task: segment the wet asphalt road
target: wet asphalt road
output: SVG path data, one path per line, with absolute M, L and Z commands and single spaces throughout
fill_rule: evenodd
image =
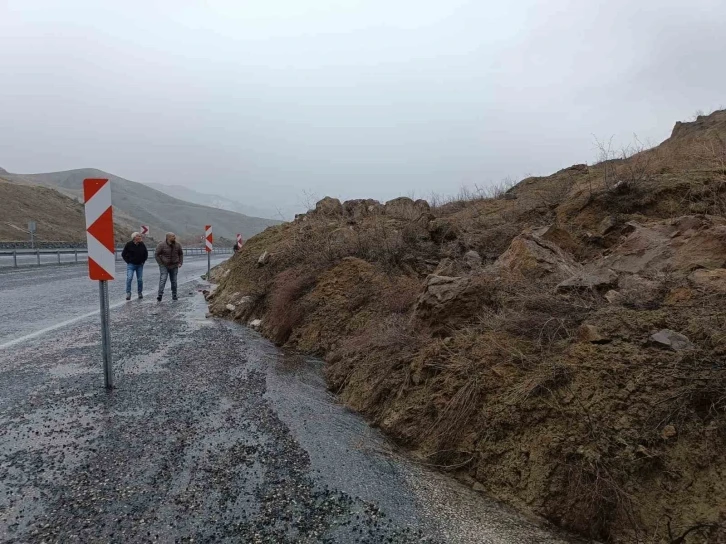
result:
M 77 273 L 59 266 L 54 275 L 38 270 L 26 276 L 0 275 L 0 335 L 26 335 L 48 327 L 55 319 L 55 329 L 0 348 L 0 542 L 344 542 L 556 543 L 566 541 L 443 476 L 403 459 L 356 415 L 339 406 L 324 388 L 317 361 L 284 354 L 254 332 L 231 323 L 205 319 L 206 308 L 196 279 L 180 288 L 180 301 L 157 303 L 153 297 L 121 303 L 112 311 L 112 347 L 117 388 L 108 394 L 101 386 L 99 315 L 76 319 L 96 304 L 97 292 L 80 280 Z M 124 288 L 114 281 L 112 301 L 122 297 Z
M 16 270 L 6 269 L 0 271 L 0 346 L 28 334 L 34 334 L 98 310 L 99 306 L 98 283 L 88 279 L 88 269 L 85 262 L 77 265 L 47 266 Z M 178 283 L 199 279 L 207 270 L 207 256 L 187 256 L 178 276 Z M 109 282 L 109 299 L 112 306 L 122 304 L 125 299 L 125 283 L 126 265 L 122 262 L 116 262 L 116 281 Z M 155 298 L 159 279 L 158 265 L 149 261 L 144 268 L 144 294 L 150 298 Z M 226 255 L 213 259 L 212 266 L 226 260 Z M 136 296 L 137 287 L 135 278 L 131 291 Z M 165 296 L 170 297 L 170 286 L 167 281 Z

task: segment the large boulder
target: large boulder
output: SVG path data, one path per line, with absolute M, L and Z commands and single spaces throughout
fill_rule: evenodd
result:
M 427 229 L 431 240 L 438 244 L 454 240 L 461 235 L 461 230 L 457 224 L 447 218 L 437 218 L 430 221 L 427 225 Z
M 542 239 L 554 244 L 564 251 L 574 255 L 578 253 L 581 248 L 579 244 L 568 231 L 556 225 L 550 225 L 534 231 L 535 234 Z
M 330 216 L 343 216 L 343 207 L 340 201 L 336 198 L 328 197 L 327 196 L 316 203 L 315 213 L 319 215 Z
M 700 269 L 696 270 L 689 275 L 688 279 L 695 288 L 708 292 L 722 294 L 726 294 L 726 268 L 721 268 L 712 270 Z
M 534 279 L 548 277 L 556 279 L 565 279 L 578 273 L 581 269 L 580 265 L 568 254 L 555 244 L 543 238 L 535 232 L 525 232 L 514 238 L 509 247 L 497 260 L 494 264 L 494 268 L 517 275 Z
M 617 285 L 618 281 L 618 276 L 613 270 L 598 268 L 590 268 L 582 271 L 558 284 L 557 289 L 561 291 L 592 290 L 609 290 Z
M 452 320 L 460 316 L 463 310 L 467 313 L 465 308 L 475 301 L 467 301 L 465 294 L 471 283 L 471 279 L 467 277 L 455 277 L 431 275 L 427 277 L 423 293 L 419 297 L 416 303 L 414 313 L 415 318 L 427 322 L 435 327 L 443 327 Z
M 342 206 L 345 214 L 349 217 L 355 219 L 379 213 L 383 210 L 383 206 L 377 200 L 371 199 L 352 199 L 344 202 Z
M 621 244 L 613 248 L 611 254 L 600 260 L 597 264 L 600 268 L 607 268 L 619 273 L 647 275 L 668 270 L 680 274 L 685 275 L 698 268 L 713 269 L 726 266 L 726 221 L 705 216 L 684 216 L 672 221 L 659 222 L 645 226 L 634 222 L 627 223 L 630 231 Z
M 430 207 L 426 201 L 421 199 L 414 201 L 410 198 L 406 197 L 401 197 L 385 202 L 384 213 L 388 216 L 398 219 L 413 220 L 429 215 Z
M 502 280 L 497 276 L 484 272 L 478 275 L 468 276 L 451 276 L 429 275 L 426 280 L 424 288 L 414 307 L 414 318 L 429 325 L 435 334 L 444 333 L 448 335 L 451 331 L 451 327 L 456 327 L 476 317 L 482 311 L 485 306 L 493 306 L 499 304 L 496 285 Z

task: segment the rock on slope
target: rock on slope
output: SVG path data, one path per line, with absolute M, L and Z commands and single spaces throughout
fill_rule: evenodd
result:
M 374 201 L 321 201 L 315 210 L 252 238 L 230 262 L 216 272 L 220 287 L 209 297 L 212 312 L 254 325 L 276 342 L 325 357 L 329 387 L 410 451 L 496 497 L 587 536 L 614 542 L 723 542 L 726 513 L 726 193 L 726 112 L 719 112 L 676 127 L 671 138 L 656 148 L 606 164 L 576 165 L 547 177 L 526 179 L 501 198 L 454 202 L 432 209 L 425 202 L 401 199 L 382 205 Z

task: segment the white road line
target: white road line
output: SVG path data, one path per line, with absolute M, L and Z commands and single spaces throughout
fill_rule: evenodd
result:
M 0 345 L 0 351 L 31 339 L 36 338 L 44 334 L 67 326 L 91 317 L 100 313 L 100 309 L 64 321 L 15 339 Z M 108 307 L 111 309 L 117 308 L 127 303 L 126 299 L 112 304 Z M 197 281 L 197 278 L 192 278 L 178 283 L 178 286 Z

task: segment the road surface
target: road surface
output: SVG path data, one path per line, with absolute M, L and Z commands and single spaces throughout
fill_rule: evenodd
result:
M 232 323 L 208 319 L 198 277 L 205 267 L 186 260 L 179 301 L 157 303 L 154 297 L 124 302 L 122 282 L 112 282 L 112 347 L 117 388 L 108 394 L 102 387 L 99 315 L 88 315 L 97 305 L 97 287 L 85 279 L 85 270 L 60 267 L 0 274 L 0 543 L 80 542 L 425 543 L 561 543 L 571 541 L 544 529 L 443 476 L 400 457 L 387 442 L 356 415 L 340 406 L 324 388 L 318 362 L 280 352 L 256 333 Z M 155 280 L 152 267 L 147 271 L 150 291 Z

